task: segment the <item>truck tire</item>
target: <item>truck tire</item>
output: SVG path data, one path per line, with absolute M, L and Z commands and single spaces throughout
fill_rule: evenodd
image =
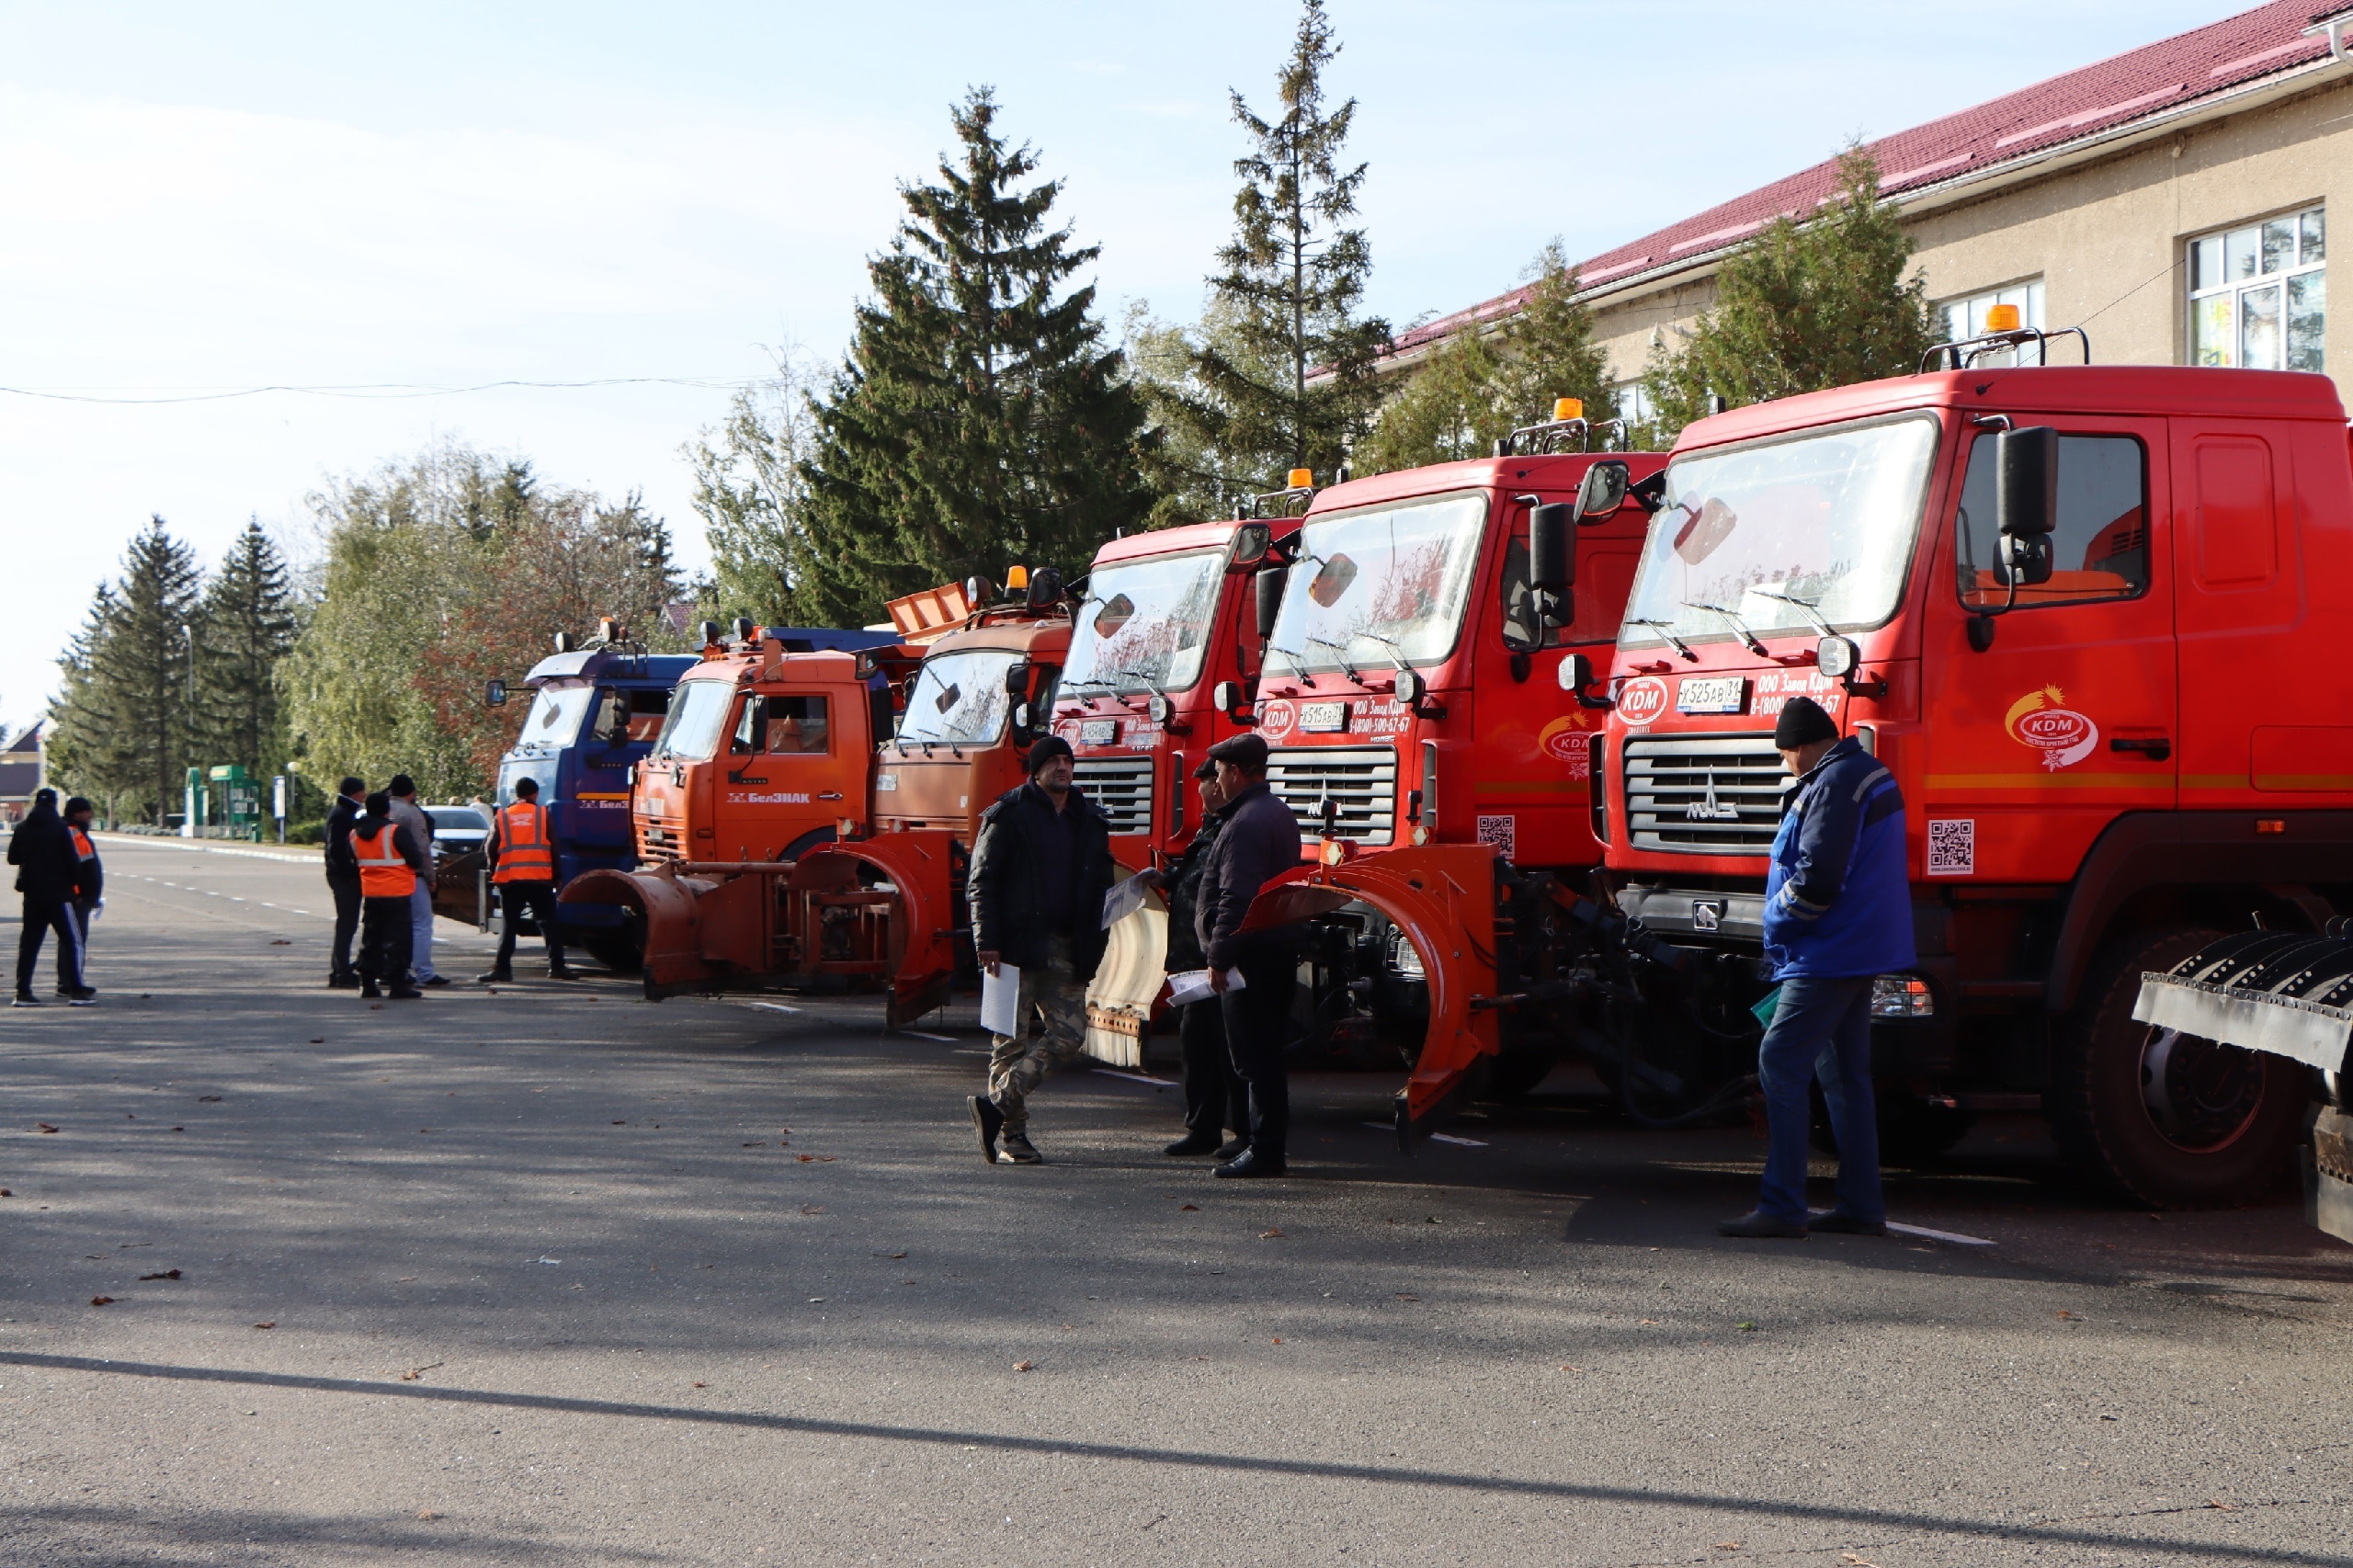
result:
M 2131 1018 L 2143 971 L 2168 970 L 2222 935 L 2207 928 L 2173 927 L 2128 933 L 2105 948 L 2086 978 L 2078 1010 L 2054 1029 L 2048 1114 L 2060 1149 L 2078 1170 L 2136 1203 L 2157 1208 L 2220 1208 L 2253 1199 L 2282 1176 L 2290 1160 L 2310 1092 L 2307 1071 L 2292 1061 L 2151 1028 Z

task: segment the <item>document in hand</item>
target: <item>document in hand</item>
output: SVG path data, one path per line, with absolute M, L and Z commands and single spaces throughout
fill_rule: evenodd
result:
M 1141 878 L 1130 877 L 1113 885 L 1105 895 L 1102 912 L 1102 929 L 1108 930 L 1120 920 L 1142 906 L 1147 888 Z
M 1017 966 L 1001 961 L 995 975 L 984 971 L 979 1021 L 983 1027 L 1000 1036 L 1014 1037 L 1018 1035 L 1018 1005 L 1020 971 Z
M 1172 973 L 1167 976 L 1171 990 L 1167 1004 L 1173 1007 L 1205 999 L 1214 994 L 1207 968 Z M 1227 973 L 1228 990 L 1238 991 L 1245 988 L 1245 983 L 1239 969 L 1230 969 Z

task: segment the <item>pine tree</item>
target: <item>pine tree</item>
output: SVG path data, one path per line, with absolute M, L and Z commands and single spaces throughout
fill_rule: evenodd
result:
M 1199 390 L 1175 412 L 1246 487 L 1277 488 L 1289 469 L 1306 467 L 1325 477 L 1344 462 L 1381 399 L 1373 365 L 1390 333 L 1384 321 L 1358 315 L 1370 269 L 1370 249 L 1362 230 L 1347 227 L 1368 165 L 1343 166 L 1342 155 L 1357 106 L 1354 98 L 1326 111 L 1323 76 L 1340 50 L 1322 0 L 1304 0 L 1291 53 L 1277 79 L 1281 113 L 1270 120 L 1253 111 L 1238 90 L 1231 93 L 1232 112 L 1254 145 L 1233 167 L 1245 182 L 1234 199 L 1234 236 L 1218 254 L 1222 271 L 1210 281 L 1214 300 L 1232 313 L 1232 347 L 1207 335 L 1195 347 L 1191 373 Z
M 874 298 L 858 310 L 854 343 L 816 408 L 816 452 L 801 469 L 810 493 L 807 579 L 793 585 L 799 614 L 854 623 L 878 618 L 883 599 L 978 572 L 999 581 L 1007 564 L 1056 565 L 1074 574 L 1116 530 L 1139 524 L 1152 501 L 1139 468 L 1143 414 L 1117 349 L 1104 347 L 1091 286 L 1065 290 L 1071 277 L 1097 259 L 1099 246 L 1073 247 L 1069 228 L 1047 228 L 1060 182 L 1021 186 L 1040 166 L 1031 147 L 1011 148 L 995 129 L 998 108 L 989 88 L 978 88 L 952 113 L 960 153 L 940 165 L 940 183 L 901 187 L 908 213 L 889 251 L 869 262 Z
M 122 815 L 118 805 L 126 792 L 134 763 L 124 744 L 123 724 L 131 715 L 113 711 L 98 673 L 103 650 L 119 617 L 119 606 L 111 584 L 99 582 L 83 624 L 59 660 L 62 687 L 50 707 L 43 748 L 48 776 L 68 790 L 105 802 L 109 821 Z
M 1681 346 L 1654 348 L 1644 380 L 1656 412 L 1643 444 L 1668 444 L 1685 424 L 1705 413 L 1712 395 L 1733 406 L 1912 371 L 1936 337 L 1923 275 L 1902 276 L 1915 247 L 1891 206 L 1880 202 L 1876 164 L 1852 145 L 1837 160 L 1841 188 L 1802 221 L 1779 216 L 1719 269 L 1716 303 L 1683 334 Z
M 204 762 L 243 765 L 256 778 L 274 768 L 284 757 L 277 676 L 278 665 L 293 646 L 297 626 L 292 595 L 283 558 L 253 517 L 207 585 L 199 614 L 200 653 L 197 671 L 198 699 L 193 730 Z
M 55 709 L 63 770 L 77 788 L 151 816 L 159 825 L 182 799 L 196 701 L 190 654 L 198 653 L 199 569 L 192 549 L 170 535 L 163 519 L 157 517 L 132 540 L 116 583 L 99 588 L 82 631 L 61 663 L 65 685 Z

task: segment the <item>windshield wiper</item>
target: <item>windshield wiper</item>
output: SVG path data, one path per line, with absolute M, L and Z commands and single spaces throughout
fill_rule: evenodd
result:
M 1352 683 L 1362 684 L 1362 676 L 1348 660 L 1345 644 L 1318 637 L 1309 636 L 1304 640 L 1312 645 L 1323 646 L 1334 652 L 1338 666 Z
M 1811 601 L 1792 596 L 1758 589 L 1750 589 L 1752 595 L 1789 604 L 1798 608 L 1819 631 L 1825 635 L 1836 635 L 1835 628 L 1818 612 L 1818 601 Z
M 1742 642 L 1753 653 L 1761 657 L 1770 657 L 1769 653 L 1741 617 L 1732 610 L 1720 605 L 1685 601 L 1683 607 L 1701 610 L 1717 615 L 1732 627 Z
M 1381 643 L 1392 651 L 1390 655 L 1401 672 L 1409 672 L 1414 668 L 1404 656 L 1402 644 L 1384 635 L 1364 631 L 1351 632 L 1351 640 L 1361 638 Z
M 1304 686 L 1313 688 L 1315 685 L 1313 675 L 1304 668 L 1302 653 L 1273 643 L 1270 639 L 1267 646 L 1270 652 L 1282 654 L 1290 664 L 1293 673 Z
M 1166 701 L 1166 694 L 1149 674 L 1139 670 L 1124 668 L 1113 673 L 1122 679 L 1132 679 L 1142 684 L 1154 696 Z
M 1688 662 L 1698 662 L 1698 654 L 1674 632 L 1672 622 L 1650 618 L 1631 618 L 1625 624 L 1649 627 L 1658 631 L 1663 639 L 1671 645 Z

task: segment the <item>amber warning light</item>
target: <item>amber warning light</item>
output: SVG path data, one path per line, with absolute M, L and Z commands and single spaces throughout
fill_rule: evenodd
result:
M 1029 580 L 1029 575 L 1026 566 L 1018 564 L 1008 566 L 1006 575 L 1006 587 L 1009 592 L 1026 589 Z
M 2020 328 L 2020 312 L 2016 304 L 1996 304 L 1988 309 L 1985 324 L 1987 333 L 2015 332 Z
M 1580 399 L 1570 397 L 1556 398 L 1553 407 L 1553 418 L 1557 423 L 1583 418 L 1583 404 Z
M 1301 490 L 1312 488 L 1313 483 L 1312 470 L 1305 468 L 1297 468 L 1289 472 L 1289 487 L 1294 490 Z

